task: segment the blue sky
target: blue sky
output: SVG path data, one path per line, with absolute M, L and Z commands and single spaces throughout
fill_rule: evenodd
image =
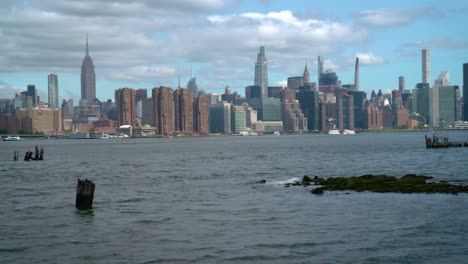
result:
M 264 43 L 269 65 L 269 85 L 284 84 L 287 77 L 301 75 L 307 59 L 312 81 L 316 81 L 316 59 L 319 54 L 327 58 L 327 67 L 336 70 L 343 84 L 353 83 L 353 64 L 355 56 L 359 55 L 362 66 L 360 70 L 361 89 L 369 92 L 373 89 L 391 90 L 397 88 L 399 75 L 405 76 L 407 89 L 413 88 L 421 79 L 421 48 L 429 48 L 431 55 L 431 81 L 442 71 L 450 71 L 451 84 L 462 85 L 462 64 L 468 62 L 468 29 L 464 26 L 468 9 L 468 1 L 452 0 L 449 5 L 439 1 L 305 1 L 180 0 L 142 1 L 107 0 L 33 1 L 18 1 L 4 0 L 0 8 L 0 98 L 10 98 L 30 84 L 35 84 L 45 102 L 47 95 L 47 74 L 54 72 L 59 76 L 59 91 L 61 98 L 80 98 L 80 66 L 84 55 L 85 35 L 89 35 L 90 53 L 96 67 L 98 98 L 103 100 L 114 96 L 114 90 L 121 87 L 148 88 L 164 85 L 176 88 L 178 74 L 184 87 L 193 71 L 199 87 L 205 91 L 222 93 L 226 85 L 243 95 L 245 86 L 252 85 L 254 64 L 259 46 Z

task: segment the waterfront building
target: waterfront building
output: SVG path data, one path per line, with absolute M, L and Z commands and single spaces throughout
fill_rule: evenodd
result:
M 432 93 L 432 106 L 431 117 L 432 121 L 431 125 L 434 127 L 446 127 L 457 120 L 457 93 L 459 93 L 459 86 L 449 86 L 451 85 L 441 86 L 438 85 L 433 88 Z
M 54 108 L 59 108 L 59 104 L 58 87 L 58 82 L 57 75 L 55 74 L 52 74 L 48 75 L 48 102 L 49 108 L 56 109 Z
M 337 127 L 339 130 L 348 129 L 353 130 L 354 128 L 354 103 L 353 96 L 346 93 L 342 93 L 344 94 L 340 94 L 336 97 L 337 113 Z
M 256 123 L 258 121 L 257 117 L 257 110 L 253 109 L 251 106 L 246 103 L 244 103 L 243 106 L 246 113 L 246 125 L 248 128 L 252 128 L 252 124 Z
M 173 93 L 172 89 L 168 87 L 161 86 L 158 88 L 153 88 L 152 91 L 153 108 L 154 120 L 154 125 L 156 129 L 156 133 L 160 134 L 164 136 L 171 136 L 174 130 L 174 104 Z
M 115 99 L 117 115 L 117 126 L 119 127 L 125 125 L 135 126 L 136 111 L 135 92 L 133 89 L 127 88 L 122 88 L 115 91 Z
M 379 124 L 382 124 L 377 128 L 381 128 L 388 129 L 393 128 L 394 124 L 394 115 L 392 107 L 389 105 L 384 105 L 386 106 L 381 106 L 377 109 L 379 109 L 381 114 L 380 113 L 379 119 L 380 117 Z
M 174 126 L 175 131 L 185 133 L 183 134 L 190 135 L 193 131 L 193 101 L 192 90 L 178 88 L 180 89 L 175 90 L 173 95 L 174 103 L 174 120 L 175 128 Z
M 282 103 L 282 115 L 283 125 L 284 131 L 288 132 L 292 132 L 307 131 L 307 119 L 303 113 L 297 100 L 287 100 Z
M 27 109 L 17 109 L 14 118 L 17 119 L 9 124 L 15 124 L 11 129 L 18 132 L 29 133 L 58 133 L 62 132 L 62 115 L 61 110 L 57 109 L 43 108 L 29 108 Z
M 194 109 L 193 112 L 194 115 L 193 120 L 193 130 L 194 132 L 199 134 L 200 135 L 207 135 L 209 132 L 209 108 L 210 104 L 207 97 L 205 96 L 204 92 L 199 92 L 197 96 L 193 105 Z
M 365 110 L 365 116 L 368 118 L 365 118 L 365 123 L 364 128 L 369 130 L 376 129 L 380 129 L 383 127 L 382 122 L 382 113 L 379 107 L 369 105 Z
M 361 91 L 351 91 L 347 93 L 353 96 L 353 102 L 354 122 L 354 127 L 357 128 L 363 128 L 364 126 L 364 118 L 365 120 L 364 111 L 364 104 L 367 99 L 367 95 L 365 92 Z
M 336 129 L 337 111 L 336 105 L 336 101 L 334 99 L 332 100 L 325 100 L 319 103 L 319 114 L 320 126 L 319 130 L 326 132 L 327 131 L 331 130 Z
M 422 49 L 422 83 L 429 84 L 430 82 L 430 53 L 428 49 Z
M 408 109 L 404 108 L 400 108 L 396 110 L 395 117 L 395 124 L 397 128 L 408 128 L 409 114 L 409 113 Z
M 268 93 L 267 86 L 268 88 L 268 78 L 267 63 L 267 59 L 265 55 L 265 47 L 261 45 L 259 53 L 257 55 L 257 60 L 255 64 L 255 68 L 254 85 L 262 87 L 261 88 L 261 96 L 262 98 L 267 97 Z
M 231 103 L 221 102 L 222 103 L 214 104 L 210 105 L 209 114 L 209 127 L 211 133 L 231 133 Z
M 93 102 L 96 97 L 96 86 L 95 67 L 93 61 L 89 55 L 88 37 L 86 35 L 86 50 L 85 57 L 83 60 L 81 68 L 81 99 L 85 100 L 89 103 Z
M 310 89 L 311 88 L 303 87 L 296 95 L 298 101 L 300 105 L 301 110 L 304 114 L 307 119 L 307 130 L 311 131 L 315 131 L 320 129 L 319 100 L 319 93 Z
M 232 133 L 236 133 L 236 134 L 247 131 L 246 122 L 246 113 L 244 109 L 244 106 L 238 106 L 232 105 L 231 108 L 231 129 Z

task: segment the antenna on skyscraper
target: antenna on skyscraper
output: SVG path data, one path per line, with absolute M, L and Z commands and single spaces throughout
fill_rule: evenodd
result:
M 88 33 L 86 33 L 86 56 L 89 56 L 89 52 L 88 41 Z

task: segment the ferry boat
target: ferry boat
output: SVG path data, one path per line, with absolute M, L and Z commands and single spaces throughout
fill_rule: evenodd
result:
M 341 134 L 339 130 L 333 129 L 334 130 L 329 130 L 328 134 L 333 135 L 340 135 Z
M 9 136 L 5 138 L 4 137 L 3 141 L 21 141 L 21 138 L 18 136 Z
M 344 129 L 343 131 L 343 135 L 355 135 L 356 134 L 354 130 L 352 130 Z
M 280 136 L 281 135 L 279 131 L 274 131 L 273 135 L 276 136 Z

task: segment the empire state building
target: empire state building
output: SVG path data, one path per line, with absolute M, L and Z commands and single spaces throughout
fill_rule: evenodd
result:
M 95 72 L 95 68 L 92 60 L 89 54 L 88 39 L 86 36 L 86 54 L 83 60 L 81 68 L 81 99 L 86 100 L 88 105 L 92 103 L 96 97 L 96 87 Z

